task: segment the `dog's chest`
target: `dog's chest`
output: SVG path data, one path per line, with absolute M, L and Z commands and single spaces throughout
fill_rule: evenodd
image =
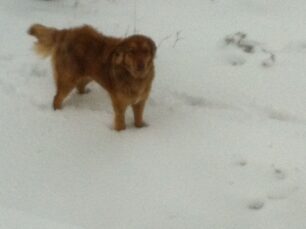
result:
M 143 100 L 143 97 L 140 96 L 138 97 L 137 98 L 133 100 L 131 104 L 133 104 L 133 105 L 138 103 Z
M 120 88 L 120 92 L 121 96 L 119 97 L 123 97 L 126 99 L 124 100 L 128 100 L 130 104 L 135 104 L 139 102 L 144 99 L 145 95 L 145 94 L 149 93 L 147 92 L 147 88 L 148 82 L 141 82 L 143 83 L 132 84 L 128 84 L 123 87 Z

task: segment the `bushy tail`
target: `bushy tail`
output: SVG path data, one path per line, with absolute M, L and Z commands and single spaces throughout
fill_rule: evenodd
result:
M 48 27 L 38 24 L 33 24 L 28 30 L 28 34 L 34 36 L 38 39 L 34 46 L 35 51 L 40 55 L 44 57 L 51 55 L 53 49 L 56 43 L 56 39 L 58 32 L 58 30 L 54 28 Z

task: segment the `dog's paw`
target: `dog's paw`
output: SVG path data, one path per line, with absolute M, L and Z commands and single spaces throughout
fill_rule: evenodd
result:
M 118 132 L 122 131 L 126 129 L 126 127 L 115 127 L 115 130 Z
M 140 123 L 134 123 L 135 127 L 138 128 L 148 127 L 148 124 L 146 122 L 142 122 Z
M 59 105 L 55 103 L 53 103 L 53 107 L 52 105 L 54 111 L 59 110 L 63 109 L 62 108 L 61 105 Z
M 126 125 L 122 124 L 116 124 L 114 128 L 117 132 L 118 130 L 118 132 L 126 129 Z

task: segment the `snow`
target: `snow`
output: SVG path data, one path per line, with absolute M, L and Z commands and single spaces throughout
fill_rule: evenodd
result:
M 80 229 L 80 227 L 69 225 L 65 225 L 57 223 L 54 222 L 40 217 L 36 217 L 25 213 L 21 211 L 17 211 L 13 209 L 9 209 L 3 208 L 1 206 L 0 210 L 1 220 L 0 224 L 0 228 L 14 229 L 17 228 L 23 228 L 42 229 L 40 228 L 51 229 L 55 228 L 62 229 Z
M 290 1 L 240 0 L 177 0 L 136 1 L 120 0 L 61 0 L 40 1 L 1 0 L 0 9 L 1 42 L 0 47 L 0 105 L 2 110 L 0 117 L 0 229 L 56 228 L 127 229 L 153 228 L 274 229 L 306 229 L 306 182 L 306 108 L 305 104 L 306 90 L 305 64 L 306 48 L 305 16 L 306 4 L 303 0 Z M 131 34 L 136 30 L 152 37 L 159 46 L 156 61 L 156 78 L 151 96 L 145 111 L 145 118 L 149 126 L 141 129 L 133 128 L 131 110 L 127 115 L 128 130 L 118 133 L 112 129 L 112 107 L 105 91 L 95 84 L 90 85 L 91 92 L 83 96 L 74 93 L 65 101 L 63 110 L 54 112 L 51 107 L 54 91 L 50 61 L 41 60 L 31 49 L 34 39 L 26 34 L 27 27 L 36 22 L 61 28 L 76 26 L 87 23 L 109 35 L 122 36 Z M 231 37 L 234 42 L 225 42 Z

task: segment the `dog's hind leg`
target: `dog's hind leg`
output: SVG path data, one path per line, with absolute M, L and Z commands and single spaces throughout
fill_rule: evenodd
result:
M 53 105 L 54 110 L 61 109 L 62 105 L 62 103 L 64 100 L 66 98 L 76 85 L 73 80 L 65 80 L 67 81 L 60 80 L 59 77 L 56 83 L 57 89 L 56 95 L 54 96 Z

